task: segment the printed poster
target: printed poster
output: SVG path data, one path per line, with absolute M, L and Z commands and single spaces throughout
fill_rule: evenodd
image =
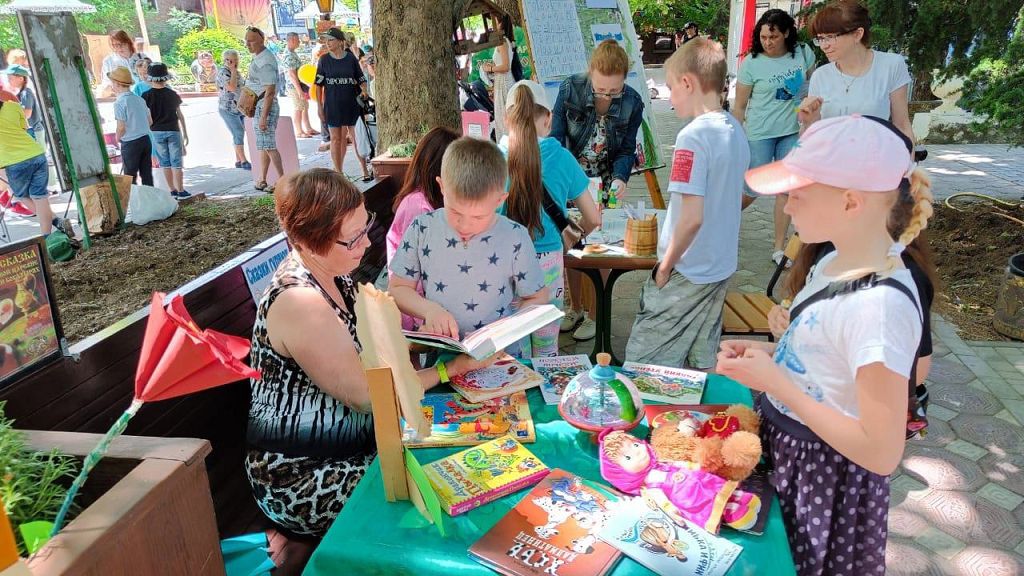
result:
M 51 298 L 42 253 L 42 243 L 37 240 L 29 243 L 12 244 L 0 251 L 0 385 L 14 380 L 45 361 L 60 353 L 58 322 Z

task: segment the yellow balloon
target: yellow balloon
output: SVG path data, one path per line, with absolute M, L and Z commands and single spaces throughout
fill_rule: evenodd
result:
M 305 84 L 311 86 L 314 84 L 316 76 L 316 66 L 312 64 L 304 64 L 298 68 L 297 74 L 300 81 Z
M 318 98 L 318 86 L 314 85 L 311 85 L 309 95 L 311 100 L 316 101 Z

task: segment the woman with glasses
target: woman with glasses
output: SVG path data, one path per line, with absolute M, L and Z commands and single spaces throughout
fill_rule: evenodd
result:
M 364 208 L 361 193 L 341 174 L 332 170 L 319 168 L 288 175 L 278 186 L 274 197 L 276 213 L 292 249 L 277 269 L 259 303 L 253 333 L 250 363 L 262 372 L 262 379 L 251 381 L 251 404 L 248 418 L 246 470 L 257 504 L 272 522 L 296 534 L 323 536 L 376 454 L 368 386 L 359 357 L 361 346 L 356 332 L 355 287 L 350 276 L 370 244 L 368 235 L 375 222 L 375 216 Z M 461 374 L 480 365 L 465 355 L 447 363 L 448 373 Z M 432 368 L 418 372 L 424 390 L 439 384 L 439 372 Z
M 808 28 L 814 44 L 822 49 L 830 63 L 818 69 L 810 81 L 808 95 L 799 106 L 798 117 L 803 129 L 819 119 L 859 113 L 888 120 L 913 141 L 913 135 L 908 105 L 908 88 L 911 78 L 903 55 L 871 50 L 871 21 L 868 9 L 853 0 L 835 0 L 816 13 Z
M 125 67 L 131 72 L 134 81 L 139 81 L 137 69 L 137 63 L 144 58 L 146 58 L 146 54 L 136 51 L 134 40 L 123 30 L 119 30 L 109 34 L 108 40 L 113 51 L 104 58 L 101 69 L 101 95 L 113 95 L 113 87 L 108 75 L 119 67 Z
M 807 93 L 807 80 L 814 68 L 815 56 L 811 47 L 797 41 L 798 33 L 794 19 L 784 10 L 772 9 L 765 12 L 754 26 L 751 50 L 740 66 L 733 114 L 744 126 L 749 140 L 751 169 L 784 158 L 795 145 L 799 136 L 796 106 Z M 790 221 L 784 210 L 789 195 L 781 194 L 775 196 L 773 261 L 778 265 L 783 255 L 783 248 Z M 749 206 L 759 195 L 745 186 L 742 208 Z
M 197 85 L 210 84 L 215 82 L 217 73 L 217 66 L 211 53 L 207 51 L 201 51 L 197 53 L 196 59 L 190 64 L 190 71 L 194 78 Z
M 593 51 L 587 72 L 574 75 L 562 82 L 553 110 L 550 137 L 555 138 L 575 157 L 589 177 L 601 179 L 604 191 L 619 191 L 624 189 L 635 163 L 636 138 L 642 122 L 644 105 L 640 94 L 625 83 L 629 68 L 629 58 L 626 52 L 616 41 L 608 39 L 601 42 Z M 567 277 L 573 306 L 563 319 L 561 328 L 564 333 L 576 328 L 573 337 L 578 340 L 588 340 L 594 337 L 596 330 L 594 320 L 584 315 L 581 275 L 578 271 L 568 271 Z M 596 306 L 588 305 L 591 313 L 596 313 Z

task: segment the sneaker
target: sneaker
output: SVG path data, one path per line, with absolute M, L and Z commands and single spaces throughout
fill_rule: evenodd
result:
M 594 338 L 596 334 L 596 322 L 588 316 L 585 316 L 582 322 L 573 334 L 573 339 L 577 341 L 586 341 Z
M 243 168 L 243 163 L 239 161 L 236 161 L 234 165 L 236 169 L 240 169 Z
M 252 165 L 249 161 L 245 161 L 240 163 L 240 168 L 250 171 L 252 170 Z
M 562 317 L 560 324 L 560 332 L 563 333 L 572 331 L 579 325 L 583 318 L 583 314 L 581 312 L 574 310 L 570 310 Z
M 188 191 L 184 190 L 183 190 L 179 192 L 178 192 L 176 196 L 179 200 L 187 199 L 191 197 L 192 196 Z
M 78 248 L 80 245 L 79 241 L 75 238 L 75 234 L 72 223 L 68 218 L 56 217 L 52 225 L 57 229 L 66 234 L 74 247 Z

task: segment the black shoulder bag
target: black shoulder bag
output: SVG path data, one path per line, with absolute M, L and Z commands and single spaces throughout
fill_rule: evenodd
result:
M 563 253 L 571 249 L 582 248 L 583 229 L 578 224 L 567 217 L 556 203 L 545 185 L 544 189 L 543 206 L 544 211 L 551 219 L 561 234 L 563 249 Z

